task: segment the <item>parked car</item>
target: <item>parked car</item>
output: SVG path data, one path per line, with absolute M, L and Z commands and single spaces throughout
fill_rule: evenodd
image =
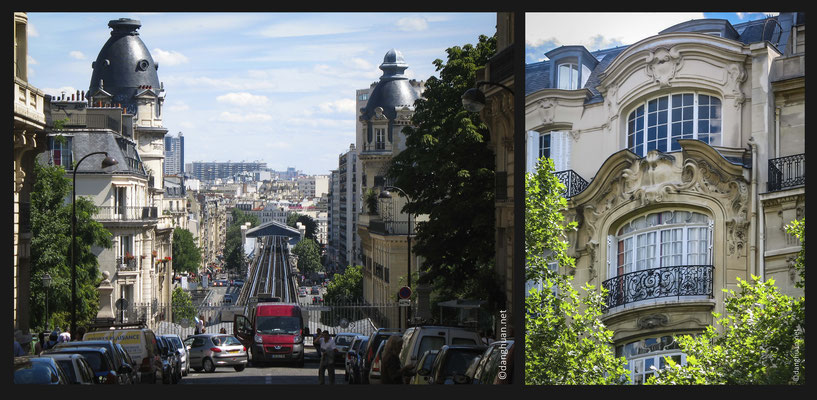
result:
M 513 358 L 514 340 L 494 341 L 485 351 L 482 355 L 478 363 L 476 363 L 472 369 L 466 372 L 467 383 L 478 384 L 512 384 L 513 370 Z
M 116 346 L 117 344 L 110 340 L 83 340 L 85 341 L 64 342 L 56 345 L 54 349 L 82 347 L 99 347 L 107 349 L 113 361 L 113 368 L 118 374 L 122 375 L 122 379 L 125 384 L 131 384 L 135 382 L 134 379 L 134 366 L 127 362 L 125 358 Z M 128 368 L 122 368 L 127 364 Z
M 157 343 L 159 348 L 159 352 L 163 363 L 163 383 L 168 384 L 176 384 L 181 378 L 181 367 L 175 346 L 172 346 L 163 336 L 157 336 Z
M 192 335 L 185 339 L 184 343 L 189 353 L 189 360 L 191 367 L 197 372 L 203 369 L 207 372 L 214 372 L 216 367 L 227 366 L 233 367 L 235 371 L 240 372 L 244 370 L 248 362 L 247 351 L 246 347 L 236 338 L 230 335 L 222 334 L 204 333 L 206 334 Z
M 92 385 L 96 383 L 96 380 L 94 372 L 83 355 L 79 354 L 67 354 L 55 353 L 53 354 L 46 354 L 42 357 L 50 357 L 59 365 L 67 377 L 70 383 L 77 384 Z
M 346 355 L 353 341 L 356 337 L 360 335 L 359 333 L 352 333 L 342 332 L 336 334 L 334 338 L 336 347 L 335 352 L 335 357 L 334 359 L 336 364 L 344 364 L 345 366 Z
M 320 291 L 318 286 L 313 286 L 311 289 L 311 293 L 312 295 L 316 295 L 320 294 Z
M 24 356 L 14 357 L 14 377 L 13 382 L 16 384 L 69 384 L 70 380 L 62 369 L 53 358 L 49 357 L 28 355 Z
M 364 341 L 364 339 L 368 339 L 368 336 L 359 334 L 353 338 L 351 343 L 344 357 L 344 377 L 347 382 L 354 383 L 352 380 L 352 377 L 354 373 L 354 364 L 357 358 L 357 352 L 361 345 Z
M 243 280 L 234 280 L 233 283 L 234 286 L 238 286 L 239 287 L 243 286 L 244 283 Z
M 349 384 L 359 384 L 363 383 L 362 372 L 362 365 L 365 357 L 365 353 L 369 340 L 369 336 L 362 336 L 359 341 L 356 341 L 357 344 L 355 349 L 352 353 L 350 361 L 349 378 Z
M 391 335 L 402 335 L 402 331 L 400 329 L 388 328 L 381 328 L 369 334 L 369 342 L 366 346 L 366 350 L 363 354 L 363 359 L 361 365 L 360 374 L 362 383 L 369 383 L 369 370 L 371 367 L 376 352 L 381 342 L 385 342 Z
M 429 381 L 430 384 L 451 384 L 460 382 L 459 378 L 455 383 L 455 377 L 464 375 L 472 363 L 478 360 L 482 353 L 486 350 L 486 346 L 466 345 L 445 345 L 440 350 L 435 359 L 430 372 Z
M 229 293 L 228 293 L 223 296 L 223 302 L 229 304 L 231 304 L 233 299 L 233 295 Z
M 119 343 L 115 343 L 115 347 L 122 356 L 126 363 L 132 367 L 129 375 L 132 383 L 136 384 L 140 383 L 140 376 L 139 372 L 135 367 L 136 365 L 129 353 Z
M 173 345 L 179 353 L 179 360 L 181 364 L 181 370 L 182 376 L 187 376 L 190 368 L 188 352 L 182 340 L 178 335 L 174 334 L 169 334 L 167 335 L 161 335 L 164 337 Z
M 412 370 L 412 375 L 409 381 L 410 384 L 420 385 L 429 383 L 430 373 L 436 356 L 439 352 L 439 350 L 426 350 L 419 359 L 414 370 Z
M 457 327 L 431 325 L 427 326 L 418 326 L 407 328 L 403 335 L 403 344 L 400 354 L 400 359 L 401 367 L 406 368 L 406 371 L 416 371 L 416 365 L 419 356 L 429 350 L 439 350 L 445 345 L 477 345 L 481 344 L 481 339 L 477 332 L 461 327 Z M 412 374 L 404 375 L 404 382 L 408 383 Z
M 42 353 L 43 355 L 60 353 L 63 354 L 80 354 L 84 356 L 94 373 L 97 383 L 112 384 L 125 384 L 129 381 L 126 377 L 130 371 L 130 366 L 125 366 L 122 374 L 115 370 L 112 352 L 104 347 L 56 347 Z
M 160 383 L 164 380 L 163 373 L 163 366 L 157 343 L 155 333 L 150 329 L 141 327 L 139 328 L 125 328 L 100 330 L 86 333 L 83 337 L 83 341 L 92 340 L 110 340 L 121 345 L 129 354 L 136 364 L 134 367 L 139 369 L 140 383 Z
M 387 341 L 388 340 L 382 340 L 374 354 L 375 354 L 370 366 L 368 373 L 367 380 L 366 380 L 368 384 L 381 384 L 381 355 Z

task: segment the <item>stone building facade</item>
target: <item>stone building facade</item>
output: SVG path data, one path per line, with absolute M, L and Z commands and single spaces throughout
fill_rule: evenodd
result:
M 564 196 L 568 198 L 567 220 L 578 222 L 578 229 L 568 235 L 571 255 L 577 258 L 574 273 L 577 286 L 588 283 L 608 289 L 603 321 L 614 333 L 615 353 L 627 357 L 634 382 L 644 382 L 652 364 L 659 368 L 665 355 L 685 362 L 672 337 L 677 334 L 698 333 L 714 323 L 712 312 L 725 314 L 723 289 L 737 289 L 738 279 L 749 280 L 752 275 L 774 279 L 784 294 L 798 294 L 791 265 L 800 245 L 785 234 L 784 226 L 805 213 L 805 21 L 802 13 L 782 13 L 778 16 L 732 26 L 726 19 L 690 20 L 627 46 L 591 52 L 581 46 L 563 46 L 546 53 L 548 60 L 526 66 L 525 129 L 528 133 L 528 169 L 539 155 L 553 159 L 567 188 Z

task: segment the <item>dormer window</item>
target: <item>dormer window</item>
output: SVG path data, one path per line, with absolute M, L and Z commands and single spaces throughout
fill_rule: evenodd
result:
M 574 90 L 578 89 L 579 73 L 578 65 L 574 63 L 563 63 L 558 66 L 557 87 L 558 89 L 569 90 Z

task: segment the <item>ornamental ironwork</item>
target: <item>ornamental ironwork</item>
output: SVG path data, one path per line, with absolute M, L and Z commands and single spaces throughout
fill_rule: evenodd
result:
M 778 191 L 802 185 L 805 185 L 805 154 L 798 154 L 789 156 L 772 159 L 768 160 L 768 177 L 767 188 L 769 192 Z
M 568 199 L 582 192 L 589 186 L 589 182 L 584 179 L 573 170 L 566 170 L 560 171 L 554 173 L 561 183 L 565 185 L 566 188 L 562 195 Z
M 624 274 L 604 281 L 601 285 L 608 291 L 605 300 L 606 309 L 644 300 L 672 297 L 693 296 L 704 296 L 713 297 L 713 277 L 714 267 L 710 265 L 685 265 L 648 269 Z

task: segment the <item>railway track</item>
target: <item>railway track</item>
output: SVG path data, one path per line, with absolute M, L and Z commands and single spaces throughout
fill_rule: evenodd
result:
M 285 237 L 277 236 L 267 236 L 258 241 L 248 269 L 248 277 L 235 304 L 245 306 L 252 297 L 279 297 L 281 302 L 297 302 L 296 286 L 289 261 L 288 245 Z

